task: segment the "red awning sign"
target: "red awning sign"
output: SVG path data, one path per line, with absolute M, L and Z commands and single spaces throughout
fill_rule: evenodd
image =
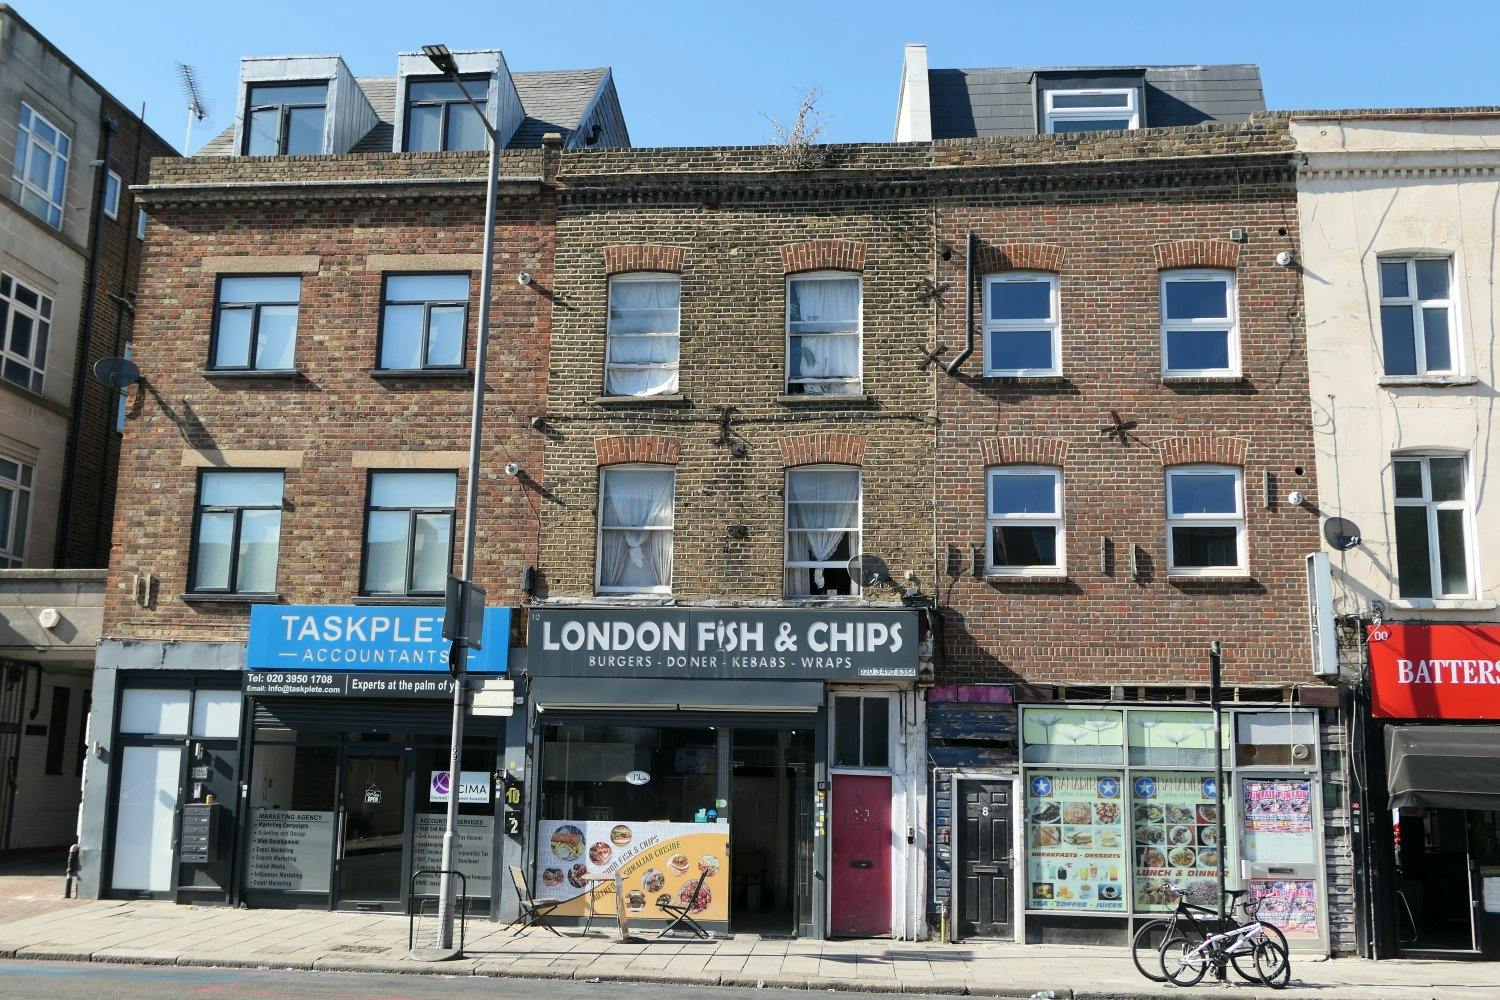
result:
M 1445 625 L 1385 624 L 1368 627 L 1373 716 L 1384 718 L 1411 719 L 1500 719 L 1500 626 L 1459 624 Z

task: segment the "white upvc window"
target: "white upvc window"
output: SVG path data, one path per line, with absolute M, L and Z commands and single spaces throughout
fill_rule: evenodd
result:
M 19 200 L 23 206 L 55 228 L 61 228 L 65 196 L 69 154 L 71 143 L 69 136 L 23 101 L 20 106 L 16 151 L 14 162 L 14 175 L 20 184 Z
M 1403 598 L 1466 598 L 1474 595 L 1472 566 L 1473 536 L 1468 487 L 1467 458 L 1459 455 L 1393 456 L 1396 547 L 1399 595 Z
M 862 386 L 862 277 L 848 272 L 829 271 L 799 274 L 788 278 L 786 300 L 787 394 L 859 394 Z
M 1175 575 L 1217 575 L 1248 572 L 1242 469 L 1232 466 L 1200 464 L 1168 469 L 1166 476 L 1168 573 Z
M 122 186 L 122 179 L 114 170 L 108 170 L 106 174 L 103 196 L 103 205 L 105 213 L 112 220 L 118 218 Z
M 1057 275 L 1037 272 L 1009 272 L 988 276 L 985 285 L 984 342 L 986 376 L 1019 376 L 1058 375 L 1061 371 L 1061 348 L 1059 310 L 1059 284 Z
M 0 273 L 0 378 L 39 394 L 43 388 L 54 303 L 52 299 L 9 275 Z
M 1160 298 L 1162 369 L 1165 376 L 1238 376 L 1241 366 L 1237 322 L 1237 293 L 1234 271 L 1219 269 L 1164 271 L 1160 278 Z
M 1137 105 L 1137 91 L 1133 88 L 1109 88 L 1105 89 L 1045 90 L 1045 113 L 1044 132 L 1049 133 L 1070 133 L 1115 130 L 1132 130 L 1139 127 L 1139 111 Z
M 0 455 L 0 569 L 21 568 L 24 562 L 33 482 L 33 469 L 30 465 Z
M 601 468 L 596 570 L 597 590 L 600 594 L 671 593 L 674 540 L 675 469 L 668 466 L 632 464 Z
M 678 274 L 639 272 L 611 276 L 608 286 L 608 314 L 605 383 L 605 394 L 612 396 L 651 396 L 676 393 L 679 387 L 680 317 L 681 278 Z
M 850 571 L 850 561 L 861 554 L 861 471 L 849 466 L 823 465 L 792 468 L 786 472 L 785 551 L 785 594 L 789 597 L 824 597 L 859 596 L 859 582 Z
M 148 219 L 148 215 L 144 210 L 137 208 L 136 238 L 143 241 L 146 236 Z
M 989 469 L 987 475 L 987 572 L 1001 575 L 1062 575 L 1065 570 L 1065 535 L 1063 519 L 1062 469 L 1050 466 L 1010 465 Z
M 1456 374 L 1459 370 L 1459 354 L 1457 342 L 1456 304 L 1452 297 L 1452 260 L 1444 255 L 1379 259 L 1380 309 L 1384 371 L 1389 376 L 1440 374 Z

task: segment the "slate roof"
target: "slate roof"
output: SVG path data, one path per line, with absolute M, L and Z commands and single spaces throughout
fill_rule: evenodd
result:
M 1038 133 L 1033 78 L 1040 75 L 1117 78 L 1145 74 L 1145 124 L 1153 127 L 1197 124 L 1207 122 L 1242 122 L 1265 107 L 1259 69 L 1255 64 L 1103 67 L 1035 67 L 928 70 L 933 140 Z
M 561 132 L 565 143 L 591 104 L 609 70 L 601 67 L 581 70 L 514 72 L 512 78 L 526 115 L 507 148 L 539 148 L 543 134 L 553 131 Z M 396 107 L 397 78 L 393 76 L 356 78 L 379 122 L 352 147 L 352 152 L 392 152 L 394 140 L 394 120 L 399 111 Z M 233 156 L 234 125 L 230 125 L 193 154 L 199 156 Z

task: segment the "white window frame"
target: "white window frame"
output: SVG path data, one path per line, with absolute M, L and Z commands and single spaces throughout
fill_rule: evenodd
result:
M 783 485 L 783 593 L 787 590 L 786 571 L 794 569 L 847 568 L 847 560 L 844 564 L 808 561 L 795 561 L 790 560 L 791 540 L 790 516 L 791 500 L 790 480 L 794 474 L 806 472 L 851 472 L 855 474 L 857 484 L 855 528 L 848 532 L 852 537 L 850 547 L 851 559 L 862 555 L 863 519 L 863 472 L 861 467 L 834 463 L 821 463 L 793 467 L 785 470 Z M 830 598 L 820 594 L 798 595 L 786 595 L 788 600 L 818 601 L 855 599 L 861 596 L 862 588 L 856 576 L 851 573 L 851 594 Z
M 1159 282 L 1160 347 L 1163 378 L 1222 377 L 1239 377 L 1242 371 L 1238 318 L 1237 277 L 1234 270 L 1225 268 L 1199 268 L 1161 271 Z M 1173 332 L 1213 331 L 1227 325 L 1228 368 L 1191 369 L 1171 367 L 1168 349 L 1168 334 Z M 1207 279 L 1226 282 L 1226 309 L 1228 316 L 1224 319 L 1167 319 L 1167 289 L 1169 284 L 1207 281 Z
M 671 388 L 660 394 L 672 395 L 680 391 L 681 335 L 681 275 L 673 272 L 655 272 L 643 271 L 611 275 L 608 280 L 606 310 L 605 378 L 604 395 L 621 398 L 653 398 L 648 394 L 630 394 L 610 391 L 610 371 L 673 370 L 674 376 Z M 616 334 L 613 328 L 613 296 L 616 285 L 635 282 L 659 282 L 675 281 L 678 287 L 678 297 L 676 329 L 671 333 L 628 334 L 628 336 L 652 336 L 675 339 L 678 343 L 678 361 L 674 363 L 616 363 L 611 361 L 611 341 Z
M 115 430 L 117 434 L 123 434 L 127 417 L 131 390 L 129 386 L 125 386 L 118 391 L 115 421 Z M 123 345 L 122 357 L 130 361 L 133 357 L 133 346 L 130 342 Z
M 20 105 L 23 117 L 29 116 L 34 122 L 37 118 L 54 131 L 66 143 L 66 148 L 58 148 L 63 144 L 45 142 L 36 135 L 33 126 L 18 119 L 18 133 L 13 176 L 20 184 L 23 190 L 42 200 L 49 208 L 48 216 L 42 216 L 43 221 L 55 228 L 62 229 L 66 201 L 68 168 L 72 147 L 72 136 L 23 100 Z M 38 145 L 45 149 L 53 159 L 44 190 L 40 188 L 26 177 L 32 147 Z M 61 171 L 62 195 L 55 201 L 51 191 L 56 185 L 59 167 Z M 47 217 L 56 212 L 56 219 Z
M 598 471 L 598 480 L 594 582 L 596 594 L 609 595 L 671 594 L 675 575 L 676 549 L 675 543 L 677 470 L 675 466 L 656 463 L 623 463 L 600 467 Z M 673 536 L 673 556 L 667 579 L 663 585 L 644 589 L 636 587 L 618 586 L 606 586 L 602 584 L 602 564 L 605 506 L 604 501 L 606 476 L 612 471 L 643 470 L 666 471 L 671 473 L 673 493 L 672 506 L 672 524 L 665 526 L 643 526 L 641 530 L 654 531 L 670 531 Z
M 103 206 L 106 216 L 113 220 L 118 219 L 123 181 L 118 173 L 111 169 L 106 171 L 106 176 L 103 194 Z
M 2 274 L 9 282 L 9 293 L 0 292 L 0 299 L 6 304 L 6 315 L 0 322 L 0 381 L 13 385 L 21 385 L 6 377 L 5 372 L 9 364 L 18 363 L 28 371 L 27 384 L 21 387 L 38 394 L 46 385 L 46 354 L 52 345 L 51 327 L 56 317 L 55 300 L 32 285 L 18 280 L 16 276 L 7 272 Z M 17 315 L 23 315 L 32 321 L 30 355 L 22 355 L 11 350 L 11 332 Z M 20 302 L 18 291 L 23 288 L 39 297 L 37 307 L 29 307 Z M 42 344 L 44 327 L 46 332 L 46 344 Z
M 1382 374 L 1390 375 L 1385 370 L 1384 343 L 1384 308 L 1390 306 L 1404 306 L 1413 311 L 1414 354 L 1416 361 L 1416 372 L 1403 377 L 1434 375 L 1459 376 L 1463 370 L 1459 321 L 1459 300 L 1455 293 L 1456 269 L 1453 256 L 1437 253 L 1416 253 L 1376 257 L 1376 283 L 1381 331 L 1382 361 Z M 1429 307 L 1445 307 L 1448 313 L 1448 336 L 1451 366 L 1444 369 L 1429 368 L 1426 362 L 1425 309 Z M 1441 299 L 1422 299 L 1418 297 L 1416 266 L 1418 260 L 1443 260 L 1448 266 L 1448 297 Z M 1385 264 L 1405 264 L 1408 295 L 1403 297 L 1387 297 L 1384 292 L 1381 270 Z M 1399 379 L 1403 375 L 1391 375 Z
M 1167 571 L 1170 576 L 1211 576 L 1242 575 L 1248 572 L 1248 548 L 1243 467 L 1210 463 L 1173 466 L 1165 471 L 1165 490 Z M 1233 566 L 1179 567 L 1176 562 L 1173 540 L 1174 527 L 1232 527 L 1236 529 L 1236 544 L 1237 564 Z M 1217 513 L 1176 512 L 1173 508 L 1172 480 L 1179 475 L 1200 475 L 1209 473 L 1232 475 L 1234 479 L 1236 508 L 1233 516 Z
M 984 362 L 986 376 L 1013 377 L 1042 376 L 1058 376 L 1062 373 L 1061 358 L 1060 286 L 1058 274 L 1041 271 L 1012 271 L 987 276 L 985 282 L 983 309 Z M 1049 331 L 1051 338 L 1051 365 L 1046 368 L 1003 368 L 995 365 L 991 353 L 991 335 L 996 333 Z M 1050 320 L 1021 319 L 991 319 L 992 290 L 999 284 L 1045 283 L 1049 286 Z
M 1055 134 L 1055 123 L 1060 120 L 1093 120 L 1105 117 L 1129 117 L 1129 131 L 1139 128 L 1138 92 L 1136 88 L 1063 88 L 1044 90 L 1044 133 Z M 1128 100 L 1123 108 L 1092 107 L 1088 108 L 1054 108 L 1054 95 L 1082 96 L 1087 95 L 1110 95 L 1125 94 Z
M 857 339 L 857 353 L 856 370 L 852 379 L 802 379 L 795 383 L 805 386 L 810 384 L 852 382 L 847 391 L 827 393 L 811 393 L 804 391 L 796 394 L 810 397 L 831 396 L 856 396 L 863 393 L 863 274 L 855 271 L 824 270 L 787 274 L 784 285 L 784 390 L 790 395 L 792 385 L 790 347 L 793 332 L 791 328 L 790 289 L 793 282 L 828 280 L 855 280 L 858 284 L 858 306 L 854 333 Z M 818 337 L 824 334 L 809 334 Z
M 33 464 L 7 455 L 0 454 L 0 459 L 18 466 L 16 479 L 0 476 L 0 489 L 12 494 L 8 537 L 0 537 L 0 569 L 13 569 L 23 567 L 27 548 L 27 533 L 30 527 L 31 502 L 35 485 L 35 469 Z
M 1066 575 L 1066 534 L 1064 514 L 1063 471 L 1061 467 L 1031 464 L 1009 464 L 986 468 L 984 497 L 985 509 L 985 535 L 986 573 L 991 575 L 1060 577 Z M 1056 528 L 1055 564 L 1046 566 L 996 566 L 993 545 L 993 528 L 1003 525 L 1042 526 Z M 993 501 L 994 482 L 998 475 L 1021 473 L 1032 475 L 1045 474 L 1053 477 L 1054 514 L 993 514 Z
M 142 209 L 137 208 L 136 239 L 145 241 L 147 227 L 148 217 L 147 213 Z
M 1474 518 L 1472 462 L 1468 453 L 1429 452 L 1392 454 L 1392 479 L 1391 494 L 1394 506 L 1425 508 L 1430 577 L 1432 593 L 1426 597 L 1404 597 L 1399 594 L 1400 582 L 1399 558 L 1392 560 L 1397 563 L 1396 584 L 1398 600 L 1429 600 L 1472 599 L 1477 593 L 1478 568 Z M 1438 592 L 1442 581 L 1438 542 L 1437 515 L 1438 510 L 1459 510 L 1463 515 L 1466 579 L 1468 589 L 1464 592 Z M 1459 459 L 1462 463 L 1464 480 L 1463 499 L 1456 501 L 1433 501 L 1432 494 L 1430 461 L 1434 459 Z M 1399 461 L 1421 461 L 1422 498 L 1398 498 L 1395 483 L 1395 464 Z M 1393 512 L 1392 519 L 1392 546 L 1397 547 L 1397 528 Z

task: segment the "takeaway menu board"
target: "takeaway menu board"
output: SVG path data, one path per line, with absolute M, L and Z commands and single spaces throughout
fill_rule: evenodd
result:
M 1036 910 L 1124 911 L 1123 878 L 1128 871 L 1122 798 L 1122 778 L 1118 772 L 1032 771 L 1027 776 L 1027 844 L 1028 908 Z
M 564 902 L 551 912 L 561 916 L 585 916 L 592 892 L 597 913 L 611 913 L 615 908 L 613 880 L 592 887 L 587 876 L 620 874 L 626 909 L 634 918 L 665 919 L 660 904 L 689 905 L 694 918 L 727 922 L 730 887 L 728 856 L 729 822 L 689 823 L 543 819 L 538 828 L 536 896 Z M 698 890 L 699 876 L 706 872 L 707 877 Z
M 1215 907 L 1220 856 L 1217 785 L 1213 775 L 1196 773 L 1137 774 L 1132 782 L 1132 829 L 1134 848 L 1134 887 L 1136 910 L 1167 911 L 1175 908 L 1179 891 L 1190 904 Z

